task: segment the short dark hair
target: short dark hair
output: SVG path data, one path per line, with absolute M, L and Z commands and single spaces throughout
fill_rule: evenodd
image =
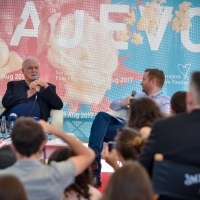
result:
M 162 88 L 164 84 L 165 80 L 165 76 L 163 71 L 155 68 L 147 68 L 146 70 L 145 68 L 145 73 L 148 72 L 148 76 L 151 81 L 153 78 L 156 78 L 157 83 L 157 87 L 158 86 Z
M 186 112 L 186 96 L 187 92 L 185 91 L 178 91 L 172 95 L 170 103 L 171 104 L 171 108 L 176 114 Z
M 15 154 L 11 148 L 10 145 L 7 145 L 0 148 L 0 169 L 4 169 L 11 166 L 15 163 L 17 159 L 16 160 L 16 156 Z
M 45 135 L 42 127 L 38 122 L 31 118 L 20 117 L 16 122 L 13 128 L 11 135 L 12 142 L 16 149 L 19 154 L 29 157 L 34 154 L 38 152 L 40 147 L 42 143 L 45 139 Z
M 200 105 L 200 71 L 196 71 L 192 73 L 190 81 L 190 87 L 191 87 L 193 88 L 195 93 L 196 93 L 196 96 L 197 100 L 196 98 L 197 103 L 199 103 Z

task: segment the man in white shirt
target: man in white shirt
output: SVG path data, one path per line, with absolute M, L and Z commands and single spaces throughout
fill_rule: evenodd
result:
M 93 175 L 94 179 L 93 180 L 93 186 L 100 187 L 101 185 L 100 175 L 101 171 L 101 157 L 100 155 L 103 148 L 103 142 L 107 142 L 113 140 L 116 134 L 117 129 L 123 127 L 127 120 L 128 116 L 124 119 L 116 117 L 104 112 L 99 112 L 96 116 L 91 127 L 91 129 L 88 146 L 93 149 L 96 155 L 96 158 L 92 165 Z M 170 98 L 163 93 L 162 88 L 164 84 L 165 78 L 164 71 L 157 69 L 146 69 L 141 84 L 142 88 L 142 92 L 138 93 L 134 96 L 129 96 L 124 99 L 120 99 L 113 101 L 110 105 L 110 109 L 117 111 L 128 110 L 128 105 L 130 104 L 130 100 L 134 98 L 148 97 L 154 100 L 160 107 L 163 112 L 168 113 L 170 112 Z

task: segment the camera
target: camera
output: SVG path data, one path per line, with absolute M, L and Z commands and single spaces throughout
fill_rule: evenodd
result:
M 116 142 L 112 141 L 109 141 L 108 144 L 108 149 L 111 153 L 112 149 L 114 149 L 116 148 Z

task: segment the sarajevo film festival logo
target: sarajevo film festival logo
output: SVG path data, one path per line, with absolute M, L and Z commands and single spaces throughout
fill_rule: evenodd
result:
M 182 74 L 184 79 L 188 80 L 189 78 L 189 74 L 191 66 L 191 64 L 188 64 L 184 65 L 178 64 L 177 69 L 178 67 L 179 72 Z

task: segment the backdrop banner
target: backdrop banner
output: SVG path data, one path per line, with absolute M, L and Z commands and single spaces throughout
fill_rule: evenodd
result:
M 36 56 L 41 64 L 41 79 L 56 85 L 58 93 L 64 102 L 64 116 L 76 119 L 93 119 L 98 111 L 108 111 L 110 102 L 118 98 L 122 98 L 131 95 L 132 90 L 141 91 L 140 84 L 144 70 L 148 68 L 158 68 L 163 70 L 166 78 L 164 92 L 171 96 L 176 90 L 187 90 L 189 78 L 192 71 L 200 70 L 200 0 L 194 0 L 113 0 L 10 0 L 0 0 L 0 98 L 4 95 L 8 81 L 15 80 L 20 80 L 24 78 L 21 69 L 22 60 L 27 56 Z

